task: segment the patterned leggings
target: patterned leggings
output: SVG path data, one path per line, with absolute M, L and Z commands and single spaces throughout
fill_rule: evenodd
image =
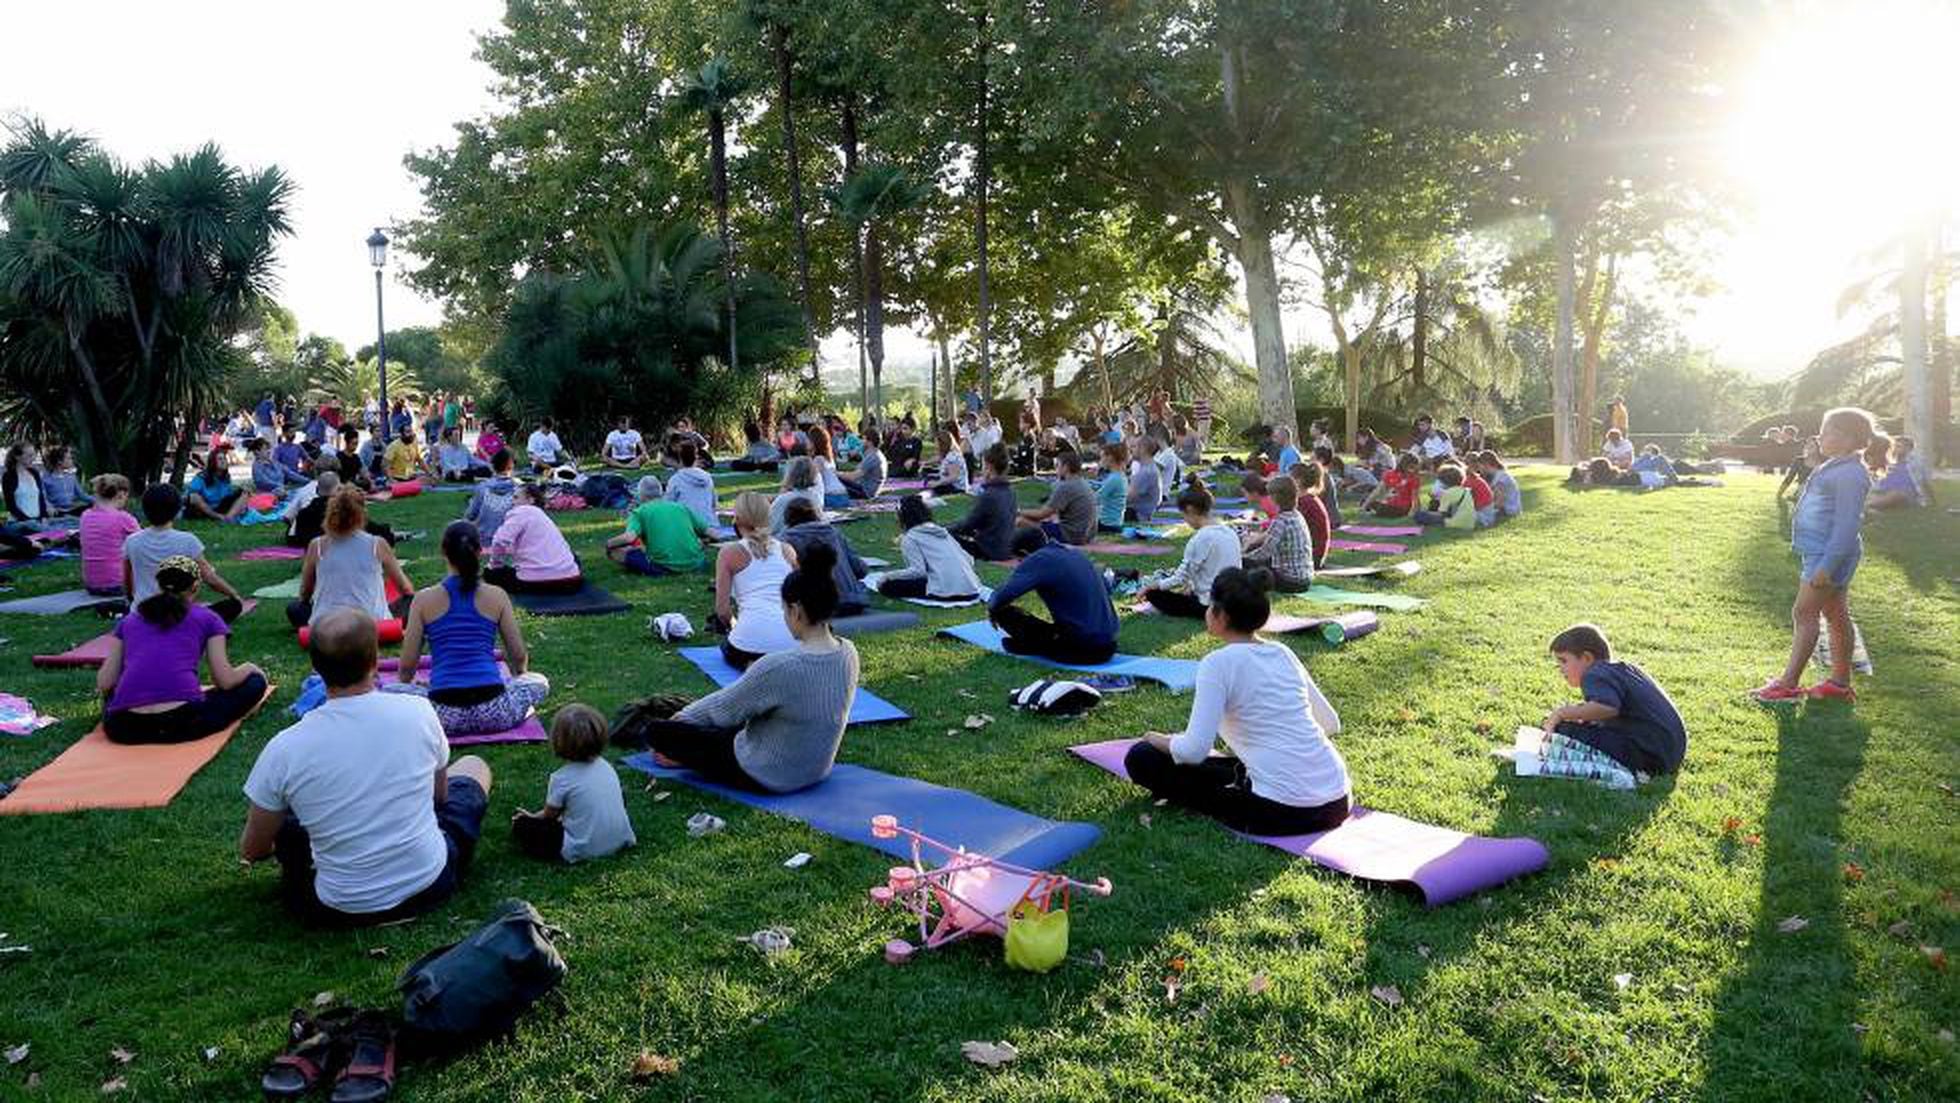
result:
M 1637 779 L 1627 767 L 1598 749 L 1559 733 L 1552 733 L 1545 736 L 1540 752 L 1541 775 L 1591 780 L 1611 789 L 1628 790 L 1635 788 Z
M 474 705 L 457 706 L 431 701 L 446 735 L 459 736 L 495 733 L 508 730 L 521 724 L 550 692 L 549 680 L 542 674 L 528 673 L 512 677 L 500 696 Z M 385 687 L 386 691 L 428 697 L 428 686 L 390 682 Z

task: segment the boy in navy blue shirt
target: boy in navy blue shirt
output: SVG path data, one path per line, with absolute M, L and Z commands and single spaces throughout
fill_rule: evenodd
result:
M 1612 660 L 1610 646 L 1600 629 L 1590 624 L 1578 624 L 1558 634 L 1548 647 L 1568 684 L 1581 690 L 1583 702 L 1555 707 L 1542 724 L 1546 735 L 1541 756 L 1547 773 L 1590 777 L 1618 788 L 1630 788 L 1637 774 L 1657 774 L 1677 771 L 1686 755 L 1687 735 L 1682 718 L 1666 692 L 1636 664 Z
M 1115 653 L 1119 622 L 1099 568 L 1079 550 L 1051 541 L 1042 528 L 1022 528 L 1014 536 L 1013 551 L 1024 558 L 1004 584 L 994 591 L 989 603 L 989 619 L 1003 634 L 1002 645 L 1009 653 L 1040 656 L 1064 663 L 1092 665 L 1108 662 Z M 1032 590 L 1046 606 L 1053 621 L 1047 621 L 1014 605 L 1016 599 Z

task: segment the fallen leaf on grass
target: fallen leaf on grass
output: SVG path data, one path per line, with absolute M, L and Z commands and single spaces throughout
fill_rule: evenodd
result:
M 1403 723 L 1409 723 L 1414 721 L 1417 717 L 1417 713 L 1412 709 L 1405 707 L 1398 713 L 1398 719 Z
M 1252 977 L 1248 986 L 1250 993 L 1256 995 L 1261 994 L 1269 990 L 1271 986 L 1271 980 L 1265 972 L 1259 972 Z
M 1854 1034 L 1861 1036 L 1867 1033 L 1870 1029 L 1868 1025 L 1863 1023 L 1854 1021 L 1850 1024 L 1850 1028 Z
M 1804 930 L 1809 924 L 1809 920 L 1800 916 L 1792 915 L 1778 922 L 1777 927 L 1778 931 L 1784 933 L 1794 933 Z
M 136 1053 L 118 1045 L 109 1051 L 109 1055 L 117 1064 L 126 1065 L 132 1062 L 136 1058 Z
M 1950 798 L 1956 796 L 1956 789 L 1952 784 L 1940 781 L 1937 785 L 1940 791 Z
M 390 950 L 388 946 L 377 946 L 370 948 L 367 952 L 367 956 L 376 959 L 384 959 L 389 956 Z
M 969 715 L 963 720 L 963 726 L 970 730 L 982 728 L 993 722 L 994 718 L 987 714 Z
M 1152 823 L 1152 816 L 1148 813 L 1143 813 L 1138 815 L 1138 821 L 1140 825 L 1146 828 L 1150 827 Z
M 1617 990 L 1622 992 L 1626 991 L 1632 982 L 1633 978 L 1632 974 L 1628 973 L 1621 973 L 1613 976 L 1612 980 Z
M 1398 987 L 1393 985 L 1372 986 L 1369 991 L 1373 998 L 1384 1005 L 1392 1008 L 1401 1006 L 1404 1001 Z
M 1725 818 L 1722 822 L 1721 828 L 1724 835 L 1734 835 L 1743 825 L 1743 821 L 1740 817 L 1730 816 Z
M 1852 883 L 1857 883 L 1863 880 L 1866 872 L 1862 866 L 1853 861 L 1846 861 L 1843 868 L 1843 874 L 1846 881 Z
M 1271 1093 L 1261 1098 L 1261 1103 L 1291 1103 L 1291 1097 L 1281 1093 Z
M 1474 726 L 1474 730 L 1479 734 L 1489 734 L 1493 729 L 1493 725 L 1491 721 L 1487 720 L 1478 720 Z
M 1181 974 L 1186 971 L 1188 964 L 1187 960 L 1180 956 L 1169 959 L 1168 966 L 1173 972 Z
M 968 1061 L 993 1069 L 1011 1062 L 1018 1057 L 1018 1050 L 1010 1043 L 1004 1042 L 967 1041 L 962 1044 L 961 1052 Z
M 1912 938 L 1914 931 L 1913 925 L 1909 920 L 1901 919 L 1888 926 L 1887 933 L 1902 940 L 1908 940 Z
M 100 1089 L 100 1094 L 115 1094 L 126 1090 L 128 1086 L 125 1078 L 119 1076 L 111 1079 L 101 1084 Z
M 1167 1003 L 1176 1003 L 1181 990 L 1181 981 L 1178 976 L 1174 975 L 1164 978 L 1163 985 Z
M 1936 971 L 1945 972 L 1948 968 L 1948 960 L 1946 952 L 1942 947 L 1922 944 L 1919 948 L 1930 964 Z
M 1427 960 L 1432 954 L 1432 948 L 1425 944 L 1419 944 L 1416 949 L 1419 956 Z
M 214 1062 L 220 1054 L 220 1048 L 216 1046 L 210 1046 L 204 1048 L 201 1052 L 203 1059 L 207 1062 Z
M 644 1082 L 656 1077 L 673 1075 L 678 1072 L 680 1061 L 672 1057 L 642 1051 L 635 1058 L 630 1069 L 630 1078 L 636 1082 Z
M 16 1065 L 27 1059 L 31 1050 L 31 1043 L 23 1043 L 19 1045 L 5 1050 L 4 1055 L 5 1060 L 8 1065 Z
M 1742 837 L 1742 841 L 1746 846 L 1755 847 L 1759 846 L 1761 842 L 1761 838 L 1759 834 L 1750 834 Z

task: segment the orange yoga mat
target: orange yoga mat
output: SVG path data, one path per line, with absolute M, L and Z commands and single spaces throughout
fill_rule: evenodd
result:
M 96 809 L 166 807 L 194 774 L 214 758 L 237 732 L 243 720 L 222 731 L 193 742 L 164 745 L 121 745 L 110 742 L 99 726 L 41 769 L 28 776 L 13 792 L 0 801 L 0 814 L 56 813 Z

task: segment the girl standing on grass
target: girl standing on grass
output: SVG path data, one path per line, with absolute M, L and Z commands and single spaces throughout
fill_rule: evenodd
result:
M 1798 591 L 1792 612 L 1794 626 L 1791 654 L 1784 672 L 1750 694 L 1760 702 L 1784 702 L 1810 697 L 1856 700 L 1851 684 L 1853 628 L 1847 605 L 1848 588 L 1862 555 L 1861 522 L 1871 483 L 1860 457 L 1877 433 L 1872 415 L 1857 407 L 1840 407 L 1825 414 L 1817 443 L 1825 461 L 1812 473 L 1799 496 L 1792 526 L 1792 545 L 1803 563 Z M 1832 673 L 1828 680 L 1806 689 L 1799 680 L 1817 644 L 1819 615 L 1826 621 L 1830 635 Z

